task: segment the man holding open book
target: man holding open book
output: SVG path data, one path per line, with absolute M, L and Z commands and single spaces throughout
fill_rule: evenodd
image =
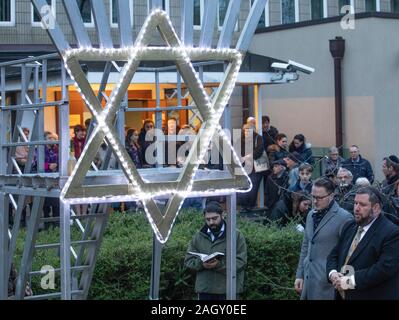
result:
M 194 236 L 190 243 L 184 262 L 185 266 L 196 273 L 196 277 L 195 290 L 198 294 L 199 300 L 222 300 L 226 299 L 226 230 L 227 226 L 222 216 L 223 210 L 218 202 L 213 201 L 208 203 L 204 211 L 205 224 Z M 244 236 L 237 230 L 236 264 L 237 272 L 237 294 L 242 293 L 244 285 L 244 271 L 247 261 L 247 249 Z

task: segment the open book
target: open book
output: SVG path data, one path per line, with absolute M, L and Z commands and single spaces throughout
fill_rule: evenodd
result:
M 207 262 L 213 259 L 218 258 L 225 255 L 224 253 L 218 252 L 213 253 L 209 255 L 207 254 L 198 253 L 194 252 L 187 252 L 190 254 L 198 256 L 203 262 Z

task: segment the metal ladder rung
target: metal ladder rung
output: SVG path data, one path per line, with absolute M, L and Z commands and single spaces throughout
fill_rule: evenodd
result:
M 107 214 L 101 213 L 94 214 L 80 215 L 71 216 L 70 219 L 73 220 L 78 220 L 92 218 L 96 218 L 105 216 Z M 49 218 L 40 218 L 40 221 L 43 222 L 58 222 L 60 221 L 60 217 L 51 217 Z
M 60 217 L 51 217 L 49 218 L 40 218 L 40 221 L 43 222 L 58 222 L 60 221 Z
M 105 213 L 96 213 L 98 214 L 94 213 L 96 214 L 91 214 L 81 215 L 71 216 L 70 219 L 75 219 L 73 220 L 80 219 L 78 220 L 82 219 L 95 218 L 102 217 L 106 215 Z
M 47 244 L 37 245 L 36 244 L 35 249 L 47 249 L 56 248 L 60 247 L 60 243 L 51 243 L 53 244 Z M 71 242 L 71 245 L 87 245 L 94 244 L 98 241 L 96 240 L 79 240 L 81 241 L 77 241 Z
M 53 298 L 61 297 L 61 292 L 55 292 L 57 293 L 44 294 L 40 295 L 36 295 L 24 297 L 24 300 L 37 300 Z M 83 294 L 83 290 L 76 290 L 71 292 L 71 295 L 76 295 Z
M 71 267 L 71 271 L 83 271 L 88 269 L 92 266 L 88 265 L 84 265 L 80 266 L 77 266 Z M 34 276 L 42 275 L 44 274 L 40 271 L 31 271 L 30 273 L 29 271 L 29 275 Z M 55 268 L 53 271 L 57 273 L 61 271 L 61 269 L 59 268 Z

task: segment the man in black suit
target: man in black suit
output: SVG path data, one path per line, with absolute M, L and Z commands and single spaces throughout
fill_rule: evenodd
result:
M 347 226 L 343 232 L 336 247 L 332 250 L 327 259 L 327 276 L 339 293 L 336 297 L 348 300 L 375 300 L 379 299 L 386 300 L 399 299 L 399 227 L 395 225 L 381 213 L 382 203 L 382 197 L 378 190 L 372 187 L 365 187 L 357 190 L 354 203 L 354 213 L 355 221 Z M 345 270 L 349 270 L 349 274 L 343 274 Z

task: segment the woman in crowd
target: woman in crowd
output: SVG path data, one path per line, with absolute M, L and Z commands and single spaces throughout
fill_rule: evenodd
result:
M 59 154 L 58 145 L 54 144 L 49 144 L 45 146 L 45 172 L 59 172 Z M 52 213 L 52 217 L 59 217 L 59 198 L 47 197 L 44 202 L 43 208 L 43 212 L 44 218 L 50 218 L 50 210 Z M 58 136 L 56 134 L 49 132 L 45 132 L 45 141 L 53 141 L 58 140 Z M 56 226 L 60 224 L 57 222 L 48 223 L 50 222 L 45 222 L 44 225 L 47 230 L 51 224 L 52 225 Z
M 85 144 L 86 138 L 86 130 L 83 126 L 79 125 L 76 125 L 74 128 L 74 136 L 72 140 L 72 142 L 75 158 L 77 161 L 80 156 L 83 150 Z
M 294 152 L 298 152 L 300 156 L 300 159 L 297 159 L 302 163 L 307 162 L 305 163 L 313 164 L 314 162 L 311 148 L 311 144 L 307 143 L 306 144 L 306 139 L 304 135 L 302 134 L 298 134 L 294 136 L 294 138 L 289 147 L 289 151 L 290 153 Z
M 310 194 L 305 192 L 299 192 L 293 194 L 293 219 L 297 219 L 298 221 L 297 230 L 303 232 L 305 228 L 307 215 L 311 209 L 311 207 L 312 203 Z
M 253 185 L 252 190 L 246 193 L 241 193 L 237 195 L 238 204 L 241 205 L 244 210 L 250 209 L 256 206 L 257 196 L 260 183 L 263 175 L 262 172 L 256 172 L 253 164 L 255 160 L 259 159 L 262 155 L 264 150 L 262 137 L 251 129 L 251 127 L 249 124 L 245 124 L 242 131 L 241 138 L 241 143 L 235 143 L 235 145 L 241 145 L 241 160 L 245 169 L 249 176 Z M 252 141 L 252 145 L 250 145 L 251 139 Z
M 127 133 L 126 140 L 126 149 L 137 169 L 138 168 L 142 168 L 143 161 L 141 147 L 139 143 L 139 132 L 135 129 L 129 129 Z
M 276 135 L 276 144 L 271 145 L 267 148 L 267 152 L 269 157 L 269 162 L 271 163 L 274 161 L 280 160 L 285 158 L 288 154 L 287 148 L 288 146 L 288 141 L 287 137 L 284 133 L 280 133 Z
M 130 128 L 127 132 L 125 144 L 125 147 L 128 153 L 137 169 L 143 168 L 142 149 L 139 143 L 139 134 L 138 130 Z M 135 202 L 125 202 L 125 207 L 124 207 L 126 211 L 133 210 L 137 210 L 138 208 L 137 202 L 133 201 Z M 117 207 L 115 207 L 115 210 L 121 210 Z
M 154 122 L 150 119 L 146 119 L 144 122 L 142 129 L 140 130 L 138 142 L 141 148 L 142 157 L 141 155 L 142 163 L 143 167 L 154 167 L 154 165 L 153 164 L 149 164 L 146 160 L 146 151 L 149 146 L 155 141 L 154 124 Z
M 306 192 L 286 192 L 283 196 L 277 203 L 271 214 L 271 220 L 277 222 L 280 227 L 286 226 L 290 221 L 294 219 L 298 221 L 297 230 L 299 231 L 303 231 L 305 227 L 306 219 L 307 215 L 311 208 L 311 196 Z

